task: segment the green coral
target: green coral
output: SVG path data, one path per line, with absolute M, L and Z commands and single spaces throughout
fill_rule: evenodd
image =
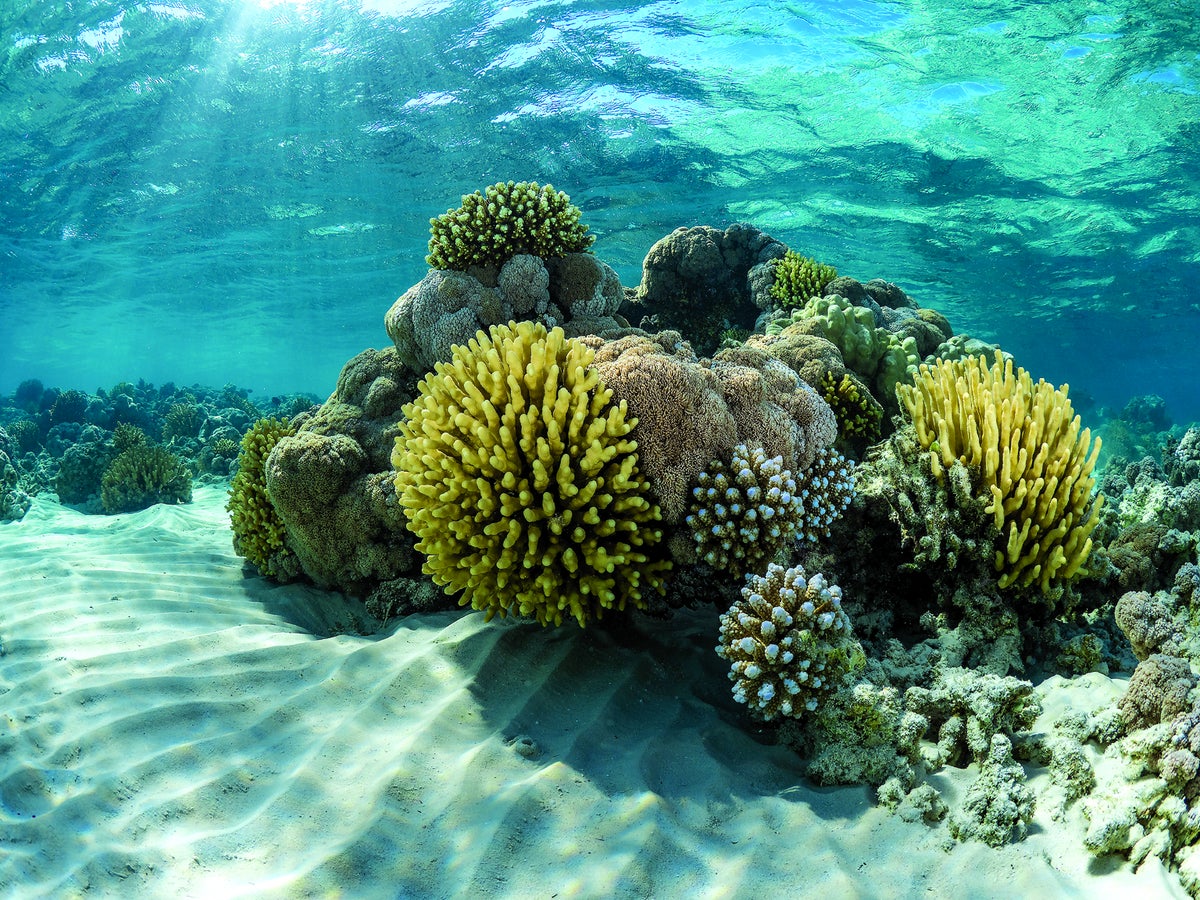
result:
M 777 315 L 767 324 L 767 335 L 778 335 L 789 329 L 826 338 L 840 350 L 845 366 L 864 379 L 877 397 L 890 404 L 897 385 L 910 381 L 921 361 L 916 342 L 911 336 L 901 337 L 876 325 L 874 313 L 868 307 L 858 306 L 838 295 L 811 298 L 803 307 L 787 315 Z
M 141 443 L 132 445 L 118 454 L 106 470 L 101 480 L 101 500 L 104 511 L 110 514 L 137 511 L 158 503 L 189 503 L 192 495 L 191 473 L 180 459 L 163 447 Z
M 771 286 L 770 295 L 781 308 L 790 310 L 804 305 L 809 299 L 822 296 L 824 289 L 838 274 L 836 268 L 788 250 L 783 258 L 778 261 L 774 268 L 774 281 Z
M 140 427 L 127 423 L 120 423 L 115 428 L 112 440 L 113 448 L 118 454 L 135 446 L 144 445 L 148 443 L 145 433 Z
M 1104 495 L 1093 496 L 1095 462 L 1100 449 L 1099 438 L 1092 449 L 1091 429 L 1081 429 L 1080 417 L 1075 415 L 1065 386 L 1058 389 L 1041 379 L 1035 384 L 1029 374 L 997 351 L 992 366 L 979 357 L 921 366 L 914 384 L 900 387 L 898 394 L 905 416 L 913 423 L 920 445 L 928 451 L 933 473 L 940 480 L 956 461 L 970 469 L 978 497 L 989 501 L 985 511 L 994 518 L 995 568 L 1000 588 L 1035 586 L 1052 602 L 1062 596 L 1064 584 L 1081 574 L 1092 550 L 1092 533 L 1099 521 Z
M 581 210 L 572 204 L 568 195 L 548 185 L 541 186 L 536 182 L 508 182 L 498 183 L 462 197 L 462 205 L 430 220 L 431 232 L 427 262 L 432 268 L 465 271 L 474 266 L 501 266 L 517 254 L 530 254 L 545 258 L 586 251 L 594 241 L 586 226 L 580 222 Z
M 880 439 L 884 408 L 861 385 L 855 377 L 845 372 L 839 381 L 827 370 L 822 377 L 821 390 L 823 397 L 833 410 L 838 422 L 839 439 L 850 441 L 861 439 L 869 443 Z
M 267 496 L 265 470 L 267 458 L 281 438 L 296 433 L 287 421 L 274 418 L 258 419 L 242 439 L 237 472 L 232 480 L 226 509 L 230 513 L 235 552 L 256 566 L 262 574 L 277 578 L 294 567 L 283 565 L 291 554 L 286 545 L 285 525 Z
M 648 485 L 640 473 L 625 402 L 615 403 L 593 366 L 594 351 L 559 330 L 524 321 L 480 332 L 420 382 L 418 399 L 406 406 L 392 455 L 398 500 L 426 560 L 422 569 L 449 594 L 461 593 L 458 602 L 494 614 L 518 613 L 555 626 L 571 615 L 582 625 L 628 603 L 644 608 L 647 590 L 663 590 L 662 578 L 670 563 L 653 557 L 661 537 L 659 508 L 649 500 Z
M 201 409 L 193 403 L 184 402 L 173 404 L 165 416 L 163 426 L 163 440 L 168 441 L 172 439 L 194 438 L 198 436 L 204 421 L 204 415 Z

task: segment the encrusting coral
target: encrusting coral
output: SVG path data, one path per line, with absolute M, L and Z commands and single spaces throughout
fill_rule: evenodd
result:
M 1051 601 L 1062 594 L 1062 584 L 1080 573 L 1093 547 L 1090 535 L 1098 521 L 1103 495 L 1092 498 L 1093 472 L 1100 441 L 1089 457 L 1091 434 L 1074 414 L 1065 387 L 1056 389 L 1041 379 L 1035 386 L 1028 373 L 997 353 L 993 366 L 979 357 L 921 366 L 914 385 L 900 385 L 897 394 L 922 446 L 929 452 L 934 474 L 940 479 L 956 460 L 977 474 L 979 493 L 991 499 L 986 510 L 993 518 L 998 536 L 994 562 L 1000 588 L 1036 586 Z
M 516 323 L 481 332 L 419 383 L 419 396 L 406 407 L 392 456 L 399 503 L 426 559 L 422 569 L 450 594 L 462 592 L 458 602 L 494 614 L 520 613 L 544 624 L 561 624 L 565 613 L 584 625 L 611 609 L 645 605 L 645 592 L 662 589 L 662 578 L 671 563 L 655 558 L 655 545 L 661 537 L 659 509 L 648 497 L 646 483 L 638 468 L 637 444 L 628 436 L 634 425 L 592 366 L 593 352 L 581 343 L 535 323 Z
M 232 478 L 226 509 L 230 513 L 235 553 L 251 562 L 263 575 L 282 579 L 296 575 L 296 565 L 293 556 L 286 546 L 286 531 L 283 522 L 268 498 L 265 485 L 265 468 L 267 459 L 281 438 L 294 434 L 294 430 L 287 421 L 274 418 L 264 418 L 257 420 L 241 439 L 237 473 Z
M 433 268 L 465 271 L 474 266 L 500 266 L 517 254 L 530 254 L 542 257 L 554 257 L 587 250 L 594 241 L 581 221 L 581 210 L 570 202 L 569 196 L 547 184 L 508 181 L 491 185 L 482 192 L 477 191 L 463 196 L 461 206 L 430 220 L 431 230 L 427 261 Z
M 827 584 L 820 572 L 807 579 L 802 566 L 788 568 L 772 563 L 763 575 L 749 575 L 740 599 L 722 616 L 717 654 L 732 663 L 730 673 L 735 701 L 746 704 L 752 716 L 769 722 L 779 716 L 799 717 L 818 708 L 822 701 L 840 688 L 848 675 L 864 663 L 864 653 L 852 633 L 850 622 L 841 605 L 842 595 L 838 585 Z

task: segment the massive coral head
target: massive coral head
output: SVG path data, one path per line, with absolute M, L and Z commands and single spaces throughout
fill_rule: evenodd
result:
M 670 563 L 657 557 L 660 514 L 638 469 L 637 444 L 628 436 L 636 420 L 627 419 L 625 402 L 615 403 L 592 365 L 593 351 L 556 328 L 526 322 L 494 327 L 452 350 L 452 357 L 419 383 L 417 400 L 406 406 L 392 457 L 399 503 L 425 557 L 424 571 L 448 593 L 488 615 L 516 613 L 558 626 L 568 614 L 584 625 L 611 609 L 645 605 L 648 590 L 663 590 L 662 578 Z

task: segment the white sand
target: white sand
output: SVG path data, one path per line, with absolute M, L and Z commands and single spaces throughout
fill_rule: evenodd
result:
M 400 619 L 378 635 L 358 636 L 359 604 L 324 592 L 247 577 L 231 548 L 222 489 L 205 486 L 192 504 L 115 517 L 85 516 L 40 496 L 25 521 L 0 527 L 0 890 L 5 897 L 755 897 L 1184 897 L 1173 878 L 1152 865 L 1136 875 L 1118 861 L 1092 861 L 1082 848 L 1078 822 L 1054 823 L 1042 810 L 1028 839 L 1005 849 L 950 844 L 945 827 L 907 824 L 872 805 L 867 789 L 812 789 L 789 750 L 758 743 L 731 698 L 715 643 L 716 614 L 687 614 L 667 623 L 641 621 L 620 631 L 548 629 L 457 612 Z M 966 789 L 974 772 L 936 776 L 947 795 Z

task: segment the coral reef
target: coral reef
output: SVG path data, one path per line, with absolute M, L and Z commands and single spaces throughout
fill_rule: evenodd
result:
M 934 747 L 928 749 L 928 762 L 934 769 L 943 765 L 965 765 L 971 762 L 982 763 L 997 733 L 1010 738 L 1018 732 L 1029 729 L 1042 710 L 1031 683 L 1011 676 L 1002 677 L 965 668 L 945 667 L 938 669 L 928 687 L 913 685 L 905 693 L 905 709 L 924 717 L 928 723 L 931 734 L 936 735 Z
M 499 183 L 463 196 L 461 206 L 430 220 L 431 234 L 426 262 L 433 268 L 467 271 L 473 267 L 499 267 L 518 254 L 551 257 L 588 250 L 594 240 L 580 220 L 582 211 L 571 203 L 569 196 L 547 184 L 508 181 Z
M 450 594 L 460 594 L 459 602 L 487 612 L 535 617 L 542 624 L 561 624 L 565 613 L 584 625 L 611 609 L 644 605 L 643 593 L 662 589 L 662 576 L 670 562 L 653 558 L 661 534 L 659 509 L 648 498 L 623 400 L 617 404 L 592 364 L 592 351 L 558 329 L 548 332 L 539 324 L 496 326 L 453 351 L 452 358 L 419 383 L 419 397 L 406 407 L 392 457 L 400 505 L 426 559 L 422 569 Z
M 286 531 L 283 523 L 267 495 L 265 470 L 268 457 L 280 439 L 295 434 L 289 422 L 275 418 L 265 418 L 257 421 L 241 439 L 236 472 L 231 482 L 226 510 L 230 513 L 234 551 L 256 567 L 261 574 L 284 581 L 294 578 L 299 573 L 299 563 L 286 545 Z
M 682 227 L 656 242 L 645 256 L 641 281 L 636 291 L 636 308 L 647 320 L 640 324 L 650 330 L 666 329 L 680 332 L 703 357 L 716 351 L 724 331 L 731 327 L 752 328 L 760 311 L 770 306 L 771 263 L 786 256 L 786 246 L 753 226 L 735 223 L 722 231 L 708 226 Z
M 979 480 L 978 492 L 991 498 L 986 511 L 994 517 L 998 540 L 994 556 L 1000 588 L 1037 586 L 1050 603 L 1062 596 L 1062 584 L 1079 574 L 1092 549 L 1091 533 L 1098 520 L 1104 496 L 1092 497 L 1093 469 L 1100 445 L 1088 456 L 1092 436 L 1074 414 L 1065 388 L 1055 389 L 1043 380 L 1034 385 L 1027 372 L 998 356 L 990 368 L 981 358 L 921 366 L 915 385 L 900 387 L 897 392 L 922 446 L 929 451 L 935 477 L 941 479 L 956 460 L 969 468 Z
M 17 453 L 17 444 L 4 429 L 0 427 L 0 524 L 19 520 L 23 518 L 30 508 L 31 498 L 20 486 L 20 474 L 12 459 Z
M 773 267 L 774 280 L 770 289 L 770 294 L 777 307 L 790 310 L 802 306 L 812 297 L 821 297 L 827 284 L 837 277 L 837 269 L 789 250 Z
M 1013 759 L 1013 749 L 1010 740 L 1004 734 L 996 734 L 992 737 L 986 757 L 981 761 L 979 778 L 968 790 L 961 807 L 950 815 L 948 824 L 951 835 L 960 840 L 975 839 L 993 846 L 999 846 L 1024 837 L 1033 818 L 1035 804 L 1033 791 L 1026 783 L 1024 768 Z
M 730 677 L 735 701 L 746 704 L 753 717 L 768 721 L 780 716 L 798 717 L 817 709 L 864 662 L 863 650 L 853 636 L 849 620 L 842 608 L 841 590 L 818 573 L 807 579 L 803 567 L 786 568 L 770 563 L 764 575 L 749 575 L 740 599 L 722 616 L 717 654 L 731 663 Z

